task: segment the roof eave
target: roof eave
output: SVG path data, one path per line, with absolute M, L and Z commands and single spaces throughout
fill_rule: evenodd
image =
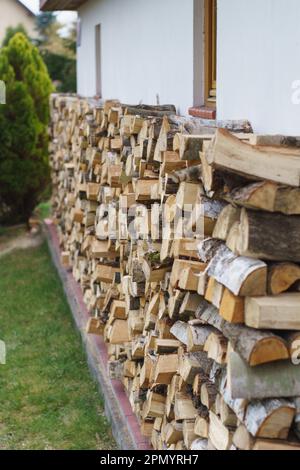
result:
M 75 11 L 84 3 L 88 0 L 40 0 L 40 10 L 43 11 L 62 11 L 66 10 Z

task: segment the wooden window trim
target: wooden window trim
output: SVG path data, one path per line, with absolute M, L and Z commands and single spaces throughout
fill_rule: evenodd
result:
M 217 72 L 216 68 L 217 54 L 217 19 L 216 15 L 217 9 L 217 0 L 205 0 L 205 15 L 204 24 L 205 46 L 205 102 L 206 106 L 212 107 L 216 107 L 216 80 Z

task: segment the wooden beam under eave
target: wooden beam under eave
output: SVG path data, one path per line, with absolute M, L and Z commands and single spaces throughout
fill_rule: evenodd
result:
M 78 9 L 81 5 L 87 1 L 88 0 L 40 0 L 40 10 L 43 11 L 53 11 L 74 10 L 78 10 Z

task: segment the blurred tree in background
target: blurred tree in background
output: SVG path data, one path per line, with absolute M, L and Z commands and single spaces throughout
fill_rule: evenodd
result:
M 18 32 L 10 40 L 7 46 L 0 49 L 0 79 L 6 83 L 6 100 L 7 104 L 0 107 L 0 221 L 5 222 L 21 222 L 26 221 L 41 198 L 49 182 L 48 145 L 49 96 L 53 88 L 48 72 L 40 53 L 24 34 Z
M 36 23 L 39 34 L 38 46 L 42 56 L 47 66 L 50 75 L 55 85 L 58 92 L 76 92 L 76 26 L 74 23 L 64 38 L 61 34 L 62 25 L 58 22 L 55 15 L 51 12 L 38 14 Z
M 58 22 L 56 15 L 52 12 L 45 12 L 36 16 L 36 27 L 39 38 L 34 40 L 30 39 L 22 23 L 16 27 L 11 27 L 7 28 L 5 37 L 1 46 L 7 46 L 10 40 L 16 33 L 21 32 L 37 46 L 46 65 L 50 76 L 58 92 L 65 92 L 76 93 L 77 86 L 76 81 L 76 24 L 71 25 L 66 35 L 62 36 L 61 31 L 63 25 Z
M 8 27 L 6 30 L 5 38 L 3 39 L 2 46 L 3 47 L 7 46 L 10 40 L 15 34 L 19 32 L 21 33 L 29 39 L 28 33 L 27 32 L 24 26 L 21 23 L 15 27 Z

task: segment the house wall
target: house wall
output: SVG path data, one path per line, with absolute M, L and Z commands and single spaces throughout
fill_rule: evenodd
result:
M 15 27 L 21 23 L 25 27 L 30 37 L 36 37 L 38 33 L 34 30 L 35 24 L 35 17 L 28 12 L 26 10 L 18 1 L 14 0 L 0 0 L 0 45 L 5 37 L 6 29 L 11 26 Z
M 195 78 L 199 86 L 194 87 L 194 35 L 202 40 L 201 32 L 202 22 L 201 17 L 194 32 L 194 0 L 90 0 L 79 9 L 79 15 L 81 22 L 81 44 L 78 48 L 78 93 L 85 96 L 93 96 L 96 92 L 95 47 L 95 26 L 101 23 L 102 67 L 102 96 L 107 99 L 117 98 L 126 103 L 139 103 L 156 104 L 157 94 L 161 104 L 173 103 L 178 106 L 179 112 L 185 114 L 190 106 L 201 99 L 200 87 L 201 73 L 195 74 Z M 199 14 L 203 0 L 195 0 Z M 201 51 L 201 44 L 197 49 Z
M 241 119 L 246 118 L 250 120 L 256 132 L 265 133 L 279 133 L 295 135 L 300 135 L 300 29 L 299 25 L 300 11 L 300 0 L 218 0 L 218 72 L 217 95 L 217 111 L 219 119 Z M 295 104 L 291 102 L 294 93 Z

